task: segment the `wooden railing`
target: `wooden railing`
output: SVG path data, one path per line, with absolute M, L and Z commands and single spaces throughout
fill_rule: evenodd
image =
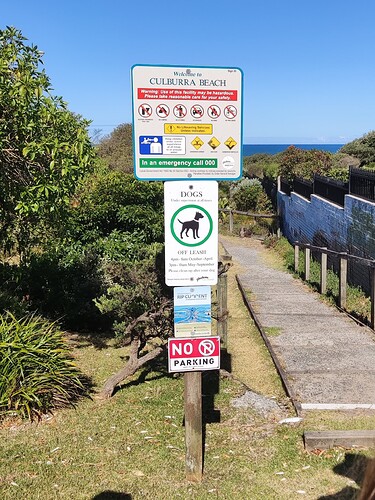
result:
M 234 216 L 235 214 L 240 215 L 251 217 L 255 219 L 272 219 L 276 221 L 277 223 L 277 231 L 279 227 L 278 220 L 279 222 L 279 216 L 275 214 L 266 214 L 252 213 L 248 211 L 247 212 L 224 208 L 219 208 L 219 212 L 229 213 L 229 231 L 232 235 L 233 231 L 234 225 Z
M 319 247 L 308 244 L 304 244 L 297 241 L 294 244 L 294 269 L 297 273 L 299 269 L 299 249 L 303 250 L 305 255 L 304 278 L 307 282 L 310 278 L 310 273 L 311 251 L 320 254 L 320 293 L 325 294 L 327 289 L 327 260 L 328 254 L 339 259 L 339 270 L 338 274 L 339 280 L 338 306 L 342 309 L 346 311 L 347 293 L 347 283 L 348 261 L 357 262 L 368 267 L 370 271 L 370 278 L 371 292 L 370 296 L 371 304 L 371 313 L 370 326 L 375 331 L 375 260 L 363 258 L 349 254 L 345 252 L 337 252 L 324 247 Z

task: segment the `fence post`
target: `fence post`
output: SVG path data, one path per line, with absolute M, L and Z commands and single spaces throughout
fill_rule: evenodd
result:
M 233 213 L 231 209 L 229 212 L 229 230 L 232 235 L 233 232 Z
M 310 278 L 310 248 L 305 248 L 305 275 L 304 277 L 307 282 Z
M 375 327 L 375 267 L 371 266 L 371 273 L 370 277 L 371 281 L 371 327 L 374 331 Z
M 327 255 L 328 254 L 323 251 L 322 251 L 321 255 L 321 259 L 320 280 L 320 291 L 321 295 L 326 293 L 327 285 Z M 322 247 L 326 249 L 328 248 L 326 247 Z
M 278 176 L 277 179 L 277 192 L 276 196 L 277 216 L 277 238 L 280 239 L 281 237 L 281 230 L 280 226 L 281 216 L 281 209 L 278 202 L 278 194 L 281 190 L 281 176 Z
M 298 273 L 299 265 L 299 246 L 297 242 L 294 247 L 294 270 L 297 274 Z
M 227 273 L 221 273 L 218 278 L 217 292 L 218 298 L 218 308 L 217 331 L 217 335 L 221 338 L 221 343 L 224 349 L 227 349 L 227 293 Z
M 347 291 L 347 255 L 343 253 L 340 257 L 340 262 L 339 285 L 339 307 L 343 309 L 347 308 L 346 307 Z

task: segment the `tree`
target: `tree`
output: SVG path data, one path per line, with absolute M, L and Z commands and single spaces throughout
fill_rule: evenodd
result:
M 353 141 L 345 145 L 340 149 L 340 153 L 345 153 L 359 159 L 361 163 L 361 167 L 369 164 L 375 162 L 375 131 L 371 131 L 360 138 Z
M 99 155 L 111 169 L 127 173 L 133 173 L 133 149 L 132 126 L 128 123 L 120 125 L 113 130 L 111 134 L 105 137 L 99 142 L 98 149 L 98 153 Z
M 10 250 L 15 244 L 22 260 L 27 260 L 32 245 L 41 240 L 46 233 L 46 229 L 56 225 L 60 220 L 79 182 L 90 168 L 94 157 L 94 150 L 88 135 L 88 121 L 68 110 L 67 105 L 61 98 L 53 96 L 50 80 L 41 66 L 43 53 L 35 46 L 26 44 L 26 39 L 19 30 L 12 26 L 0 31 L 0 190 L 2 194 L 0 201 L 0 244 L 4 250 Z

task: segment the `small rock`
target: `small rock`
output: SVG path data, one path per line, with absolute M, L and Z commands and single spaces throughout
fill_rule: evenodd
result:
M 274 412 L 280 412 L 280 408 L 278 404 L 273 399 L 260 395 L 248 390 L 240 397 L 233 399 L 231 403 L 233 407 L 242 408 L 251 408 L 263 415 L 268 414 Z

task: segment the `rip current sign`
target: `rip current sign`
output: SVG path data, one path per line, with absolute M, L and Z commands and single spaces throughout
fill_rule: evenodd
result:
M 164 183 L 165 221 L 165 276 L 167 286 L 173 286 L 215 285 L 217 281 L 218 243 L 218 185 L 216 181 L 173 181 Z
M 168 340 L 168 359 L 169 373 L 176 372 L 202 371 L 220 369 L 220 337 L 214 336 L 210 337 L 189 339 L 183 338 L 172 338 Z

